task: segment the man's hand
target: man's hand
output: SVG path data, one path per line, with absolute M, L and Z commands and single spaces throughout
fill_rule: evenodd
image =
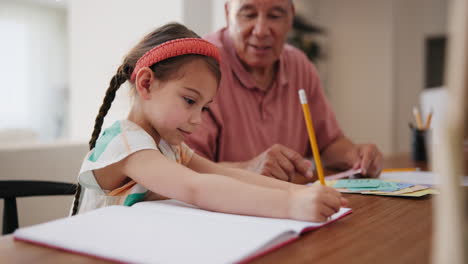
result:
M 280 144 L 275 144 L 253 159 L 247 162 L 247 169 L 254 172 L 267 176 L 290 182 L 294 180 L 296 173 L 308 178 L 313 178 L 312 165 L 310 161 L 305 159 L 298 153 Z
M 362 174 L 370 177 L 374 178 L 378 177 L 382 169 L 383 158 L 381 153 L 378 149 L 375 144 L 356 144 L 354 148 L 348 153 L 349 157 L 353 160 L 353 169 L 362 169 Z
M 336 140 L 325 149 L 322 156 L 322 159 L 327 167 L 343 170 L 362 168 L 362 174 L 369 177 L 378 177 L 382 169 L 383 163 L 382 153 L 380 152 L 375 144 L 355 144 L 345 137 L 343 136 Z

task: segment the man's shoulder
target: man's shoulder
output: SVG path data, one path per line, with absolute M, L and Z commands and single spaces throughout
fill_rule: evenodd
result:
M 283 54 L 282 54 L 286 60 L 297 63 L 310 63 L 309 59 L 307 57 L 304 52 L 294 46 L 290 44 L 286 43 L 284 46 L 283 50 Z
M 204 36 L 202 38 L 210 42 L 219 48 L 222 48 L 224 45 L 222 39 L 224 28 L 223 28 L 211 33 Z
M 318 75 L 317 70 L 315 66 L 309 59 L 305 53 L 299 49 L 291 45 L 286 43 L 284 46 L 283 51 L 281 57 L 284 67 L 292 71 L 299 73 L 308 73 L 303 75 L 305 78 L 314 77 Z
M 220 53 L 222 60 L 223 61 L 228 60 L 226 61 L 230 61 L 224 37 L 226 28 L 223 28 L 204 36 L 203 39 L 204 39 L 215 45 L 218 49 Z M 222 67 L 226 67 L 230 64 L 228 63 L 222 63 Z

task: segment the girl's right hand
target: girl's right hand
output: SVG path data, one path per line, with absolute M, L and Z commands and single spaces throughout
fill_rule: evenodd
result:
M 340 207 L 347 205 L 347 200 L 341 196 L 341 194 L 336 190 L 334 188 L 317 184 L 311 186 L 306 188 L 296 189 L 290 193 L 289 214 L 290 218 L 296 220 L 318 222 L 325 222 L 330 216 L 339 211 Z

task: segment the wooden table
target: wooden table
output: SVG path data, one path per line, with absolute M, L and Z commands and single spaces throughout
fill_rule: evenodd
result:
M 432 201 L 431 197 L 415 199 L 368 196 L 353 194 L 349 194 L 344 196 L 349 200 L 353 213 L 336 222 L 304 235 L 296 242 L 258 259 L 251 263 L 382 263 L 429 263 L 431 241 L 432 237 L 431 230 L 432 221 L 431 216 L 431 207 Z
M 275 251 L 256 259 L 250 263 L 393 263 L 429 263 L 430 259 L 432 232 L 432 197 L 416 198 L 396 198 L 377 196 L 370 196 L 355 194 L 345 194 L 353 210 L 352 214 L 329 225 L 303 235 L 300 239 Z M 107 261 L 69 253 L 13 240 L 12 236 L 0 237 L 0 252 L 1 260 L 7 263 L 111 263 Z M 412 163 L 405 154 L 386 159 L 384 167 L 388 168 L 417 166 L 423 169 L 428 167 L 423 163 Z

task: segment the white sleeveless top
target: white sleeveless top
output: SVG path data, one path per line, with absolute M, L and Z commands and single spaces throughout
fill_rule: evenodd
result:
M 149 134 L 136 124 L 128 120 L 121 120 L 115 122 L 112 126 L 106 129 L 98 139 L 95 146 L 85 157 L 78 177 L 78 181 L 82 188 L 78 210 L 78 214 L 98 208 L 111 205 L 123 205 L 130 206 L 137 202 L 151 200 L 164 199 L 164 197 L 147 190 L 146 188 L 132 180 L 129 182 L 113 190 L 104 190 L 99 186 L 93 173 L 93 170 L 102 168 L 120 161 L 131 154 L 141 150 L 148 149 L 159 150 L 164 156 L 181 164 L 186 166 L 190 161 L 194 151 L 184 143 L 176 146 L 170 145 L 165 141 L 161 139 L 158 145 Z

